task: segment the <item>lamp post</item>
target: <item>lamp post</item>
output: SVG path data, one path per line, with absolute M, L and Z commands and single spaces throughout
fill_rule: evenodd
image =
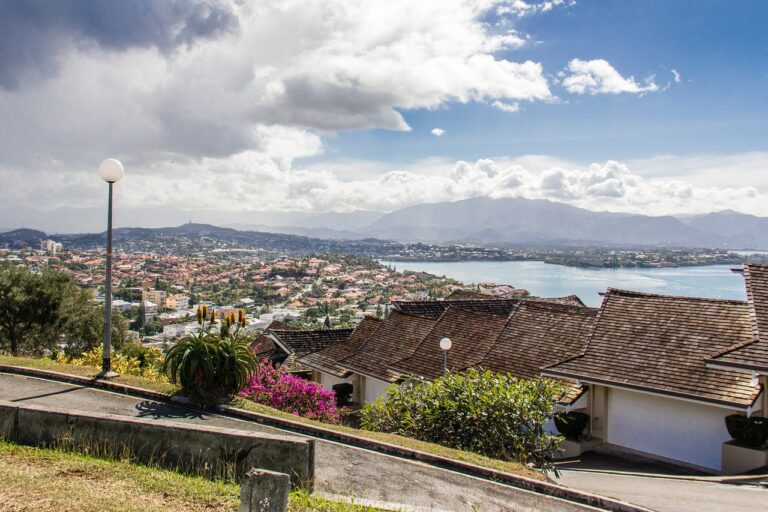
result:
M 444 373 L 449 373 L 448 364 L 448 358 L 447 360 L 448 352 L 452 346 L 452 342 L 449 338 L 445 337 L 440 340 L 439 345 L 443 351 L 444 361 Z
M 111 280 L 112 266 L 112 209 L 113 185 L 123 177 L 124 169 L 120 161 L 112 158 L 109 158 L 102 161 L 98 168 L 98 172 L 102 179 L 108 183 L 109 190 L 108 195 L 107 236 L 106 268 L 105 285 L 103 352 L 102 371 L 99 376 L 105 378 L 111 378 L 119 375 L 111 370 L 111 327 L 112 305 L 112 284 Z

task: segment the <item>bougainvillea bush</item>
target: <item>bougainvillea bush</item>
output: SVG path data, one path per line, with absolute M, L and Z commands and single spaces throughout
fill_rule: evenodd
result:
M 238 395 L 264 405 L 296 415 L 329 423 L 339 423 L 340 415 L 336 405 L 335 393 L 324 389 L 319 383 L 308 381 L 275 368 L 265 358 Z

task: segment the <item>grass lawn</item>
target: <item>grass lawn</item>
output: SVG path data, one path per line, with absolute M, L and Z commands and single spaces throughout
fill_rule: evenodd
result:
M 471 452 L 458 450 L 393 434 L 366 431 L 338 425 L 331 425 L 300 417 L 242 399 L 237 399 L 232 406 L 266 415 L 317 426 L 335 431 L 357 436 L 440 456 L 538 480 L 545 480 L 545 475 L 541 472 L 530 469 L 518 463 L 495 459 Z M 0 355 L 0 364 L 29 367 L 88 377 L 93 377 L 100 371 L 94 368 L 60 363 L 44 358 L 39 359 L 22 357 L 15 357 Z M 128 375 L 123 375 L 112 380 L 128 385 L 165 393 L 174 393 L 177 389 L 168 382 L 159 382 Z
M 65 451 L 28 447 L 0 441 L 0 511 L 34 511 L 79 512 L 140 511 L 189 512 L 223 510 L 235 511 L 239 503 L 239 486 L 233 483 L 214 481 L 120 461 L 107 460 Z M 291 494 L 289 510 L 293 512 L 377 512 L 378 509 L 358 505 L 333 502 L 295 491 Z

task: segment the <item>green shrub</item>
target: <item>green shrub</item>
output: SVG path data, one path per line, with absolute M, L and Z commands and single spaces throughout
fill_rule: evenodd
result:
M 463 450 L 471 451 L 495 458 L 533 464 L 538 467 L 548 468 L 562 438 L 547 434 L 543 426 L 551 416 L 556 399 L 564 391 L 562 386 L 549 379 L 518 379 L 511 376 L 473 369 L 461 373 L 445 375 L 431 382 L 415 382 L 390 387 L 386 396 L 366 405 L 361 414 L 361 427 L 365 429 L 398 434 Z
M 211 403 L 230 398 L 243 389 L 258 366 L 258 362 L 249 349 L 249 341 L 241 335 L 241 328 L 245 323 L 238 323 L 236 330 L 230 331 L 235 319 L 227 319 L 218 332 L 211 332 L 211 326 L 216 322 L 213 318 L 206 328 L 203 319 L 198 333 L 184 337 L 175 346 L 171 348 L 166 356 L 163 368 L 171 383 L 178 385 L 183 393 L 197 403 Z

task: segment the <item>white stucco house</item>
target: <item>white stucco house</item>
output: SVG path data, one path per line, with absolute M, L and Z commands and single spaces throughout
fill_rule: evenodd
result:
M 544 368 L 542 375 L 590 386 L 589 400 L 585 408 L 590 416 L 589 434 L 605 443 L 714 472 L 720 472 L 722 444 L 730 439 L 723 419 L 730 414 L 763 412 L 762 389 L 750 375 L 708 365 L 709 358 L 732 346 L 752 340 L 753 335 L 748 303 L 743 301 L 667 296 L 610 289 L 606 293 L 594 327 L 581 354 L 563 362 Z

